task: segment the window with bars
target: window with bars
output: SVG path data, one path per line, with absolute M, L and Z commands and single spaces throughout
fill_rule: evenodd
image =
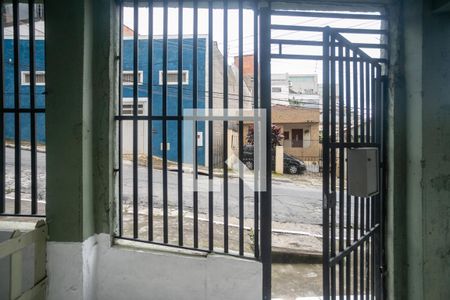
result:
M 134 82 L 134 72 L 132 71 L 128 71 L 128 70 L 122 72 L 122 79 L 123 85 L 130 86 L 132 86 Z M 143 83 L 143 75 L 144 75 L 142 70 L 140 70 L 137 72 L 138 80 L 138 85 L 142 85 Z
M 35 84 L 37 85 L 41 85 L 41 86 L 45 85 L 45 71 L 36 71 L 35 74 Z M 31 81 L 31 75 L 29 71 L 22 71 L 21 74 L 21 81 L 22 85 L 30 85 Z
M 168 70 L 167 73 L 167 84 L 170 85 L 177 85 L 178 83 L 178 70 Z M 189 71 L 185 70 L 183 70 L 182 73 L 182 84 L 184 85 L 188 85 L 189 83 Z M 164 72 L 163 71 L 159 71 L 159 85 L 163 85 L 163 76 Z
M 122 115 L 133 115 L 134 111 L 134 104 L 131 102 L 126 102 L 122 104 Z M 142 103 L 138 103 L 137 108 L 137 114 L 139 115 L 143 115 L 144 113 L 144 104 Z
M 244 121 L 219 119 L 192 121 L 186 120 L 185 110 L 227 109 L 260 107 L 258 63 L 259 59 L 258 39 L 254 29 L 258 27 L 258 2 L 240 2 L 236 17 L 238 21 L 240 50 L 236 49 L 239 61 L 244 59 L 244 40 L 253 44 L 253 66 L 246 68 L 242 60 L 238 67 L 230 66 L 228 50 L 232 42 L 226 33 L 235 21 L 226 2 L 224 8 L 216 8 L 226 14 L 223 18 L 218 18 L 211 1 L 206 3 L 194 2 L 194 7 L 182 8 L 184 1 L 173 4 L 179 18 L 190 21 L 192 33 L 187 31 L 188 26 L 178 19 L 178 34 L 174 35 L 168 33 L 171 20 L 168 3 L 158 3 L 148 2 L 149 7 L 126 2 L 122 8 L 121 66 L 123 77 L 115 119 L 117 123 L 118 161 L 118 227 L 116 238 L 126 239 L 211 252 L 217 252 L 261 260 L 260 249 L 266 239 L 260 237 L 260 192 L 245 189 L 246 180 L 231 176 L 227 159 L 235 155 L 243 159 L 244 131 Z M 140 31 L 140 11 L 147 11 L 150 19 L 154 18 L 156 13 L 162 13 L 164 22 L 146 30 L 146 36 L 129 28 L 136 28 Z M 249 21 L 253 24 L 252 37 L 244 35 L 244 15 L 249 16 Z M 219 37 L 214 35 L 214 26 L 222 29 L 227 37 L 222 45 L 216 42 Z M 220 183 L 223 187 L 222 191 L 210 189 L 208 183 L 200 183 L 205 179 Z M 139 82 L 144 76 L 146 81 L 152 83 L 141 86 L 132 81 L 138 71 Z M 207 26 L 199 28 L 205 12 L 208 16 Z M 140 213 L 143 209 L 147 212 L 145 222 L 140 221 Z M 253 224 L 252 232 L 244 226 L 244 221 Z M 231 150 L 232 138 L 237 146 L 237 151 Z M 153 34 L 155 29 L 162 30 L 162 36 Z M 232 237 L 234 225 L 238 228 L 236 237 Z M 127 175 L 125 168 L 130 168 L 131 176 Z M 209 204 L 205 206 L 200 204 L 205 201 Z M 246 201 L 251 201 L 251 206 L 247 206 Z M 270 87 L 267 94 L 270 99 Z M 216 162 L 219 155 L 221 162 Z M 217 223 L 220 218 L 223 224 Z M 215 233 L 220 229 L 222 234 Z
M 41 217 L 45 215 L 46 186 L 46 174 L 45 97 L 45 58 L 44 54 L 45 42 L 43 11 L 43 4 L 36 4 L 32 1 L 14 1 L 8 4 L 2 3 L 3 17 L 0 21 L 0 69 L 2 73 L 0 85 L 0 123 L 3 128 L 0 132 L 0 216 L 26 216 Z M 21 88 L 26 85 L 26 89 Z

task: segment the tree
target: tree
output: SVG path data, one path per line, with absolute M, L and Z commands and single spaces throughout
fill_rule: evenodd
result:
M 272 124 L 271 127 L 271 144 L 273 149 L 277 146 L 281 146 L 281 143 L 284 138 L 280 127 L 276 125 Z M 251 126 L 248 131 L 246 139 L 248 144 L 254 145 L 254 128 L 255 127 Z

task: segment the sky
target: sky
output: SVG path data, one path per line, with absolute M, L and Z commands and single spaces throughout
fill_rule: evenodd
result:
M 380 29 L 382 23 L 377 20 L 358 20 L 327 18 L 272 16 L 272 24 L 289 25 L 321 26 L 376 29 Z M 319 83 L 322 83 L 322 65 L 320 61 L 292 60 L 272 59 L 272 73 L 309 74 L 317 74 Z M 228 43 L 229 63 L 233 62 L 232 58 L 238 54 L 239 40 L 238 30 L 239 22 L 237 9 L 229 9 L 228 14 Z M 253 16 L 253 10 L 243 10 L 243 54 L 253 54 L 253 39 L 254 35 Z M 301 32 L 272 30 L 271 34 L 273 39 L 278 38 L 300 40 L 311 40 L 320 41 L 323 33 L 317 32 Z M 223 53 L 223 9 L 213 9 L 213 40 L 217 42 L 219 48 Z M 283 46 L 283 54 L 321 54 L 323 47 L 301 46 Z M 381 35 L 342 34 L 352 42 L 365 43 L 380 43 Z M 168 8 L 168 35 L 178 35 L 178 8 Z M 183 12 L 183 34 L 188 36 L 193 34 L 193 9 L 185 8 Z M 199 9 L 198 14 L 198 35 L 208 35 L 208 9 Z M 163 8 L 154 8 L 153 21 L 154 35 L 163 35 Z M 139 8 L 139 35 L 148 35 L 148 8 Z M 124 11 L 124 24 L 133 29 L 134 25 L 133 9 L 126 7 Z M 373 49 L 364 49 L 372 57 L 380 57 L 379 50 Z M 272 52 L 277 53 L 278 45 L 271 45 Z

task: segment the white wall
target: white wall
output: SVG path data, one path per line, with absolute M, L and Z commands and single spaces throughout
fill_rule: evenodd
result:
M 161 247 L 146 245 L 139 248 L 131 247 L 125 241 L 120 245 L 110 246 L 110 236 L 106 234 L 99 234 L 76 246 L 72 243 L 49 243 L 48 260 L 48 269 L 50 284 L 48 299 L 100 299 L 116 300 L 128 299 L 132 300 L 149 299 L 193 299 L 197 300 L 224 299 L 262 299 L 262 266 L 259 262 L 220 255 L 209 255 L 183 251 L 161 251 Z
M 70 242 L 47 242 L 47 267 L 48 285 L 47 300 L 58 300 L 62 299 L 66 300 L 91 299 L 95 299 L 96 287 L 96 270 L 98 266 L 97 262 L 98 252 L 97 238 L 93 236 L 82 243 Z
M 288 102 L 289 96 L 289 83 L 288 74 L 272 74 L 271 83 L 271 89 L 272 105 L 278 104 L 283 105 L 287 105 L 290 103 Z M 281 90 L 279 92 L 275 91 L 274 90 L 274 89 L 278 89 L 277 88 Z

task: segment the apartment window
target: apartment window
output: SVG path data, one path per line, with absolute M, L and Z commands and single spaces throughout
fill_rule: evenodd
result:
M 35 74 L 35 82 L 38 87 L 38 85 L 42 86 L 45 85 L 45 71 L 36 71 Z M 29 71 L 22 71 L 21 74 L 21 84 L 24 85 L 30 85 L 31 81 L 31 76 Z
M 126 102 L 122 104 L 122 115 L 133 115 L 133 102 Z M 138 103 L 137 108 L 137 114 L 139 115 L 143 115 L 144 113 L 144 104 L 142 103 Z
M 134 71 L 123 71 L 122 75 L 122 79 L 123 85 L 133 85 L 134 79 Z M 138 84 L 141 85 L 143 84 L 143 72 L 144 71 L 140 70 L 137 75 L 138 75 Z
M 170 85 L 177 85 L 178 83 L 178 70 L 168 70 L 167 73 L 167 84 Z M 182 84 L 184 85 L 188 85 L 189 83 L 189 71 L 185 70 L 183 70 L 182 79 Z M 159 85 L 162 85 L 163 83 L 163 71 L 159 71 Z
M 289 136 L 290 132 L 289 131 L 285 131 L 283 134 L 284 138 L 284 140 L 289 140 L 290 137 Z
M 282 92 L 282 88 L 280 87 L 272 87 L 272 92 L 277 93 L 278 93 Z
M 293 148 L 303 148 L 303 129 L 292 129 L 292 140 L 291 144 Z

